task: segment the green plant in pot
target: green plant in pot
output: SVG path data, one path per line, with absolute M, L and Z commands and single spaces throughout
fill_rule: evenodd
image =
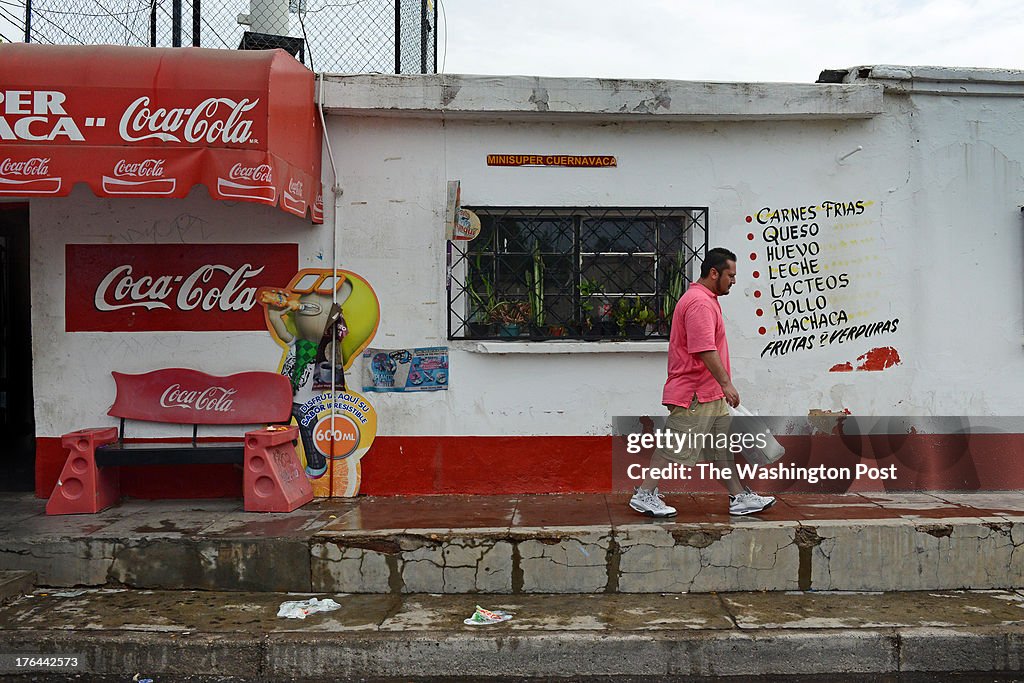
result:
M 647 334 L 647 327 L 654 324 L 657 320 L 657 314 L 642 302 L 637 296 L 632 304 L 626 299 L 621 299 L 615 310 L 614 316 L 621 335 L 631 339 L 644 339 Z
M 522 327 L 528 323 L 531 317 L 530 303 L 523 301 L 512 301 L 504 300 L 497 302 L 489 312 L 489 320 L 498 326 L 498 334 L 502 337 L 519 337 Z
M 604 303 L 595 301 L 604 292 L 602 283 L 582 277 L 579 285 L 580 301 L 580 326 L 584 337 L 599 337 L 601 333 L 594 303 Z
M 544 334 L 545 313 L 544 302 L 544 263 L 540 251 L 539 241 L 533 241 L 532 257 L 530 267 L 526 272 L 527 295 L 532 316 L 531 325 L 531 336 L 541 338 Z
M 490 320 L 490 312 L 494 309 L 498 302 L 492 281 L 486 274 L 482 264 L 480 255 L 477 255 L 473 269 L 470 274 L 469 279 L 470 285 L 467 290 L 470 298 L 471 309 L 467 318 L 467 322 L 470 336 L 474 338 L 488 337 Z M 479 280 L 479 288 L 473 286 L 474 277 Z
M 659 332 L 663 334 L 668 333 L 675 308 L 685 289 L 684 255 L 681 249 L 677 254 L 675 262 L 670 265 L 668 271 L 666 290 L 663 296 L 660 326 Z

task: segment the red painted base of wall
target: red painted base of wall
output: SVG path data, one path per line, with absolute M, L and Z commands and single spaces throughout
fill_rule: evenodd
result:
M 513 494 L 626 490 L 631 483 L 625 476 L 624 443 L 613 440 L 611 436 L 509 437 L 429 437 L 379 437 L 362 463 L 362 494 L 371 495 L 476 494 Z M 1024 469 L 1018 465 L 1024 452 L 1024 434 L 906 434 L 889 436 L 847 437 L 818 435 L 779 437 L 787 452 L 784 464 L 804 467 L 829 466 L 854 468 L 858 461 L 876 467 L 897 466 L 897 481 L 870 480 L 866 477 L 817 482 L 785 480 L 758 482 L 755 488 L 764 491 L 816 492 L 942 490 L 1024 490 Z M 241 496 L 242 468 L 229 465 L 198 465 L 175 467 L 122 468 L 122 491 L 125 496 L 141 498 L 201 498 Z M 67 456 L 56 436 L 37 438 L 36 473 L 36 496 L 49 497 Z M 722 483 L 697 479 L 664 487 L 668 490 L 722 491 Z M 647 458 L 643 455 L 628 458 L 647 465 Z M 617 473 L 613 484 L 613 466 Z

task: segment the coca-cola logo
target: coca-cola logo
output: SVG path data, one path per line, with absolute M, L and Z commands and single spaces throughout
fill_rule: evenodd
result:
M 200 389 L 183 388 L 180 384 L 175 383 L 170 385 L 165 389 L 160 398 L 160 406 L 167 408 L 182 408 L 213 412 L 231 412 L 233 401 L 232 397 L 238 390 L 217 386 Z
M 289 179 L 288 192 L 294 196 L 301 196 L 303 193 L 303 184 L 301 179 L 293 179 Z
M 114 167 L 113 172 L 116 177 L 163 178 L 165 160 L 149 159 L 139 162 L 128 162 L 122 159 L 117 162 Z
M 8 158 L 0 162 L 0 175 L 7 176 L 38 176 L 43 177 L 48 176 L 49 172 L 48 166 L 50 158 L 33 157 L 22 161 L 18 161 Z
M 257 287 L 246 286 L 248 279 L 259 275 L 264 270 L 247 263 L 235 268 L 224 265 L 203 265 L 188 275 L 135 276 L 133 265 L 121 265 L 111 270 L 100 282 L 94 294 L 94 304 L 98 311 L 113 311 L 131 308 L 160 309 L 170 310 L 172 305 L 181 311 L 190 311 L 198 308 L 205 311 L 250 311 L 257 303 Z
M 229 173 L 229 178 L 233 180 L 243 179 L 258 182 L 272 183 L 272 170 L 269 164 L 265 164 L 254 166 L 244 166 L 237 162 L 231 169 Z
M 253 121 L 242 116 L 253 109 L 259 104 L 259 98 L 253 99 L 208 98 L 193 108 L 151 108 L 149 96 L 137 98 L 126 110 L 119 121 L 119 132 L 122 139 L 128 142 L 136 142 L 148 139 L 158 139 L 166 142 L 242 143 L 248 142 L 251 138 Z

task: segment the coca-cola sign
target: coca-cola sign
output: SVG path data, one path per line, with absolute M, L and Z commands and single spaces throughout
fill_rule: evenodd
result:
M 315 105 L 313 72 L 282 51 L 147 51 L 111 46 L 79 52 L 40 45 L 0 45 L 4 58 L 0 60 L 0 197 L 62 197 L 85 183 L 97 196 L 115 198 L 184 198 L 198 185 L 205 186 L 214 200 L 253 202 L 280 208 L 296 216 L 309 216 L 320 179 L 322 129 Z M 313 222 L 322 222 L 321 214 L 311 216 Z
M 230 170 L 229 174 L 229 178 L 233 180 L 248 180 L 256 182 L 273 183 L 271 166 L 267 164 L 263 164 L 255 166 L 244 166 L 237 162 Z
M 133 274 L 133 265 L 122 265 L 115 268 L 103 278 L 95 292 L 94 303 L 98 311 L 113 311 L 127 308 L 164 309 L 170 310 L 173 306 L 182 311 L 190 311 L 199 307 L 206 311 L 217 309 L 224 311 L 249 311 L 256 303 L 256 288 L 248 285 L 249 281 L 263 271 L 262 267 L 257 269 L 251 264 L 246 263 L 237 268 L 219 264 L 204 264 L 182 279 L 181 275 L 144 276 L 138 277 Z M 214 281 L 218 272 L 227 277 L 226 283 L 215 286 L 205 286 Z
M 159 178 L 164 176 L 165 159 L 147 159 L 137 162 L 131 162 L 121 159 L 115 165 L 113 170 L 114 176 L 119 177 L 152 178 Z
M 230 412 L 233 401 L 232 397 L 238 390 L 220 386 L 200 387 L 183 387 L 178 382 L 168 386 L 160 396 L 160 406 L 167 408 L 179 408 L 203 411 Z
M 116 386 L 115 400 L 107 414 L 114 416 L 146 421 L 203 424 L 257 424 L 265 422 L 287 421 L 290 413 L 292 394 L 289 380 L 280 374 L 267 372 L 244 372 L 226 376 L 211 375 L 191 368 L 164 368 L 141 374 L 112 373 Z
M 245 115 L 258 106 L 259 98 L 234 100 L 226 97 L 210 97 L 190 107 L 176 107 L 168 108 L 151 106 L 150 96 L 142 96 L 131 103 L 121 116 L 118 128 L 119 135 L 125 142 L 137 142 L 155 138 L 164 142 L 222 144 L 249 142 L 252 134 L 253 120 Z
M 49 173 L 49 166 L 50 158 L 36 157 L 20 160 L 7 158 L 0 162 L 0 176 L 46 177 Z
M 297 270 L 297 244 L 123 245 L 113 250 L 109 245 L 67 245 L 66 331 L 265 330 L 262 308 L 258 305 L 257 292 L 260 287 L 279 287 L 287 283 Z

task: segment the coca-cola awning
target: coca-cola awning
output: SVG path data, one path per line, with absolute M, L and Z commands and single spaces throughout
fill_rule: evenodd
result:
M 69 195 L 76 183 L 87 183 L 96 195 L 106 197 L 185 197 L 196 183 L 205 185 L 214 199 L 265 203 L 322 224 L 321 129 L 315 107 L 313 74 L 283 50 L 243 51 L 190 48 L 155 48 L 0 44 L 0 197 L 57 197 Z

